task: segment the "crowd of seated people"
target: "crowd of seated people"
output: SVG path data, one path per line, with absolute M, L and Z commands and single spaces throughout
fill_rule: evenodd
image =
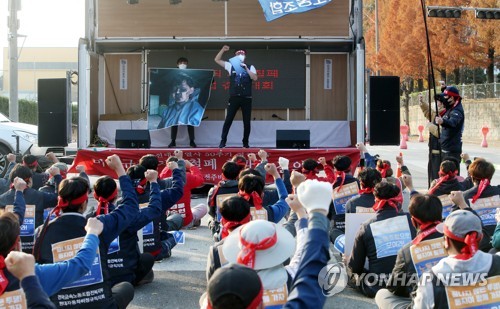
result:
M 422 308 L 447 307 L 464 293 L 475 295 L 478 305 L 500 302 L 485 289 L 475 289 L 475 283 L 463 278 L 450 282 L 448 274 L 482 273 L 481 282 L 495 286 L 500 285 L 500 256 L 496 255 L 500 247 L 500 186 L 491 183 L 495 170 L 494 164 L 482 158 L 469 159 L 465 153 L 467 177 L 459 178 L 456 159 L 447 159 L 441 163 L 438 177 L 427 190 L 416 191 L 410 172 L 399 155 L 395 157 L 399 172 L 394 172 L 389 158 L 378 159 L 369 166 L 355 166 L 348 156 L 308 158 L 298 170 L 290 170 L 288 158 L 281 157 L 272 162 L 265 150 L 246 156 L 236 155 L 223 165 L 221 171 L 222 180 L 209 191 L 206 203 L 191 205 L 191 190 L 204 184 L 200 168 L 184 158 L 182 150 L 176 150 L 160 172 L 158 158 L 153 155 L 144 155 L 138 164 L 125 169 L 118 155 L 109 156 L 105 162 L 119 177 L 101 176 L 92 185 L 82 166 L 75 167 L 77 175 L 67 175 L 68 168 L 51 155 L 52 166 L 43 172 L 29 155 L 18 165 L 10 156 L 4 192 L 0 196 L 0 206 L 3 210 L 0 220 L 0 305 L 17 300 L 22 308 L 126 308 L 133 299 L 135 287 L 154 282 L 154 262 L 171 257 L 177 242 L 171 232 L 203 228 L 201 221 L 208 213 L 208 230 L 214 241 L 207 253 L 207 289 L 200 299 L 201 308 L 320 308 L 324 306 L 329 289 L 319 282 L 320 273 L 328 263 L 341 262 L 349 286 L 367 297 L 374 298 L 379 308 Z M 336 249 L 353 225 L 356 232 L 349 236 L 353 240 L 351 248 Z M 403 190 L 410 191 L 407 213 L 403 208 L 404 199 Z M 360 151 L 367 152 L 366 146 L 360 144 Z

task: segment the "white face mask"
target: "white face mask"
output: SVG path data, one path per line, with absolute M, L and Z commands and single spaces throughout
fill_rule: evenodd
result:
M 244 62 L 245 59 L 245 55 L 240 55 L 242 54 L 238 55 L 238 59 L 239 58 L 241 62 Z
M 187 64 L 179 64 L 178 67 L 180 69 L 186 69 L 187 68 Z

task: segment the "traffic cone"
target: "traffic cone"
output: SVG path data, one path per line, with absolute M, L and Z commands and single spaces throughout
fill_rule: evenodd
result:
M 400 144 L 400 149 L 407 149 L 406 136 L 407 138 L 408 129 L 409 129 L 407 125 L 401 125 L 400 128 L 400 132 L 402 136 Z
M 419 125 L 418 127 L 419 135 L 419 140 L 417 141 L 421 142 L 425 142 L 424 141 L 423 133 L 424 127 L 423 125 Z
M 481 147 L 487 148 L 488 147 L 488 143 L 487 142 L 486 137 L 489 132 L 489 128 L 487 126 L 483 126 L 481 132 L 482 130 L 483 137 L 482 144 L 481 142 Z
M 397 170 L 397 172 L 396 177 L 398 178 L 402 176 L 402 167 L 400 163 L 398 163 Z M 400 155 L 398 156 L 403 157 L 403 154 L 401 153 L 398 154 Z

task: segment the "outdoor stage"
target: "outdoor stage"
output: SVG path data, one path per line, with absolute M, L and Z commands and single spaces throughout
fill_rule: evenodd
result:
M 119 155 L 125 168 L 126 169 L 133 165 L 138 164 L 140 158 L 144 155 L 149 154 L 153 154 L 158 157 L 160 164 L 158 170 L 164 169 L 166 159 L 171 156 L 176 149 L 180 149 L 184 151 L 184 158 L 200 168 L 206 183 L 211 184 L 215 184 L 222 180 L 221 175 L 221 171 L 223 164 L 237 154 L 241 154 L 247 157 L 247 154 L 252 153 L 258 154 L 259 148 L 225 148 L 221 149 L 217 148 L 190 148 L 184 149 L 180 148 L 170 149 L 155 148 L 147 149 L 94 148 L 78 150 L 76 157 L 69 171 L 71 173 L 76 173 L 76 165 L 84 165 L 88 175 L 107 175 L 116 178 L 116 174 L 106 165 L 105 160 L 108 156 L 115 154 Z M 310 158 L 317 159 L 324 156 L 330 162 L 336 155 L 346 155 L 350 157 L 352 161 L 352 172 L 358 164 L 360 159 L 360 153 L 358 149 L 354 148 L 324 148 L 299 150 L 295 149 L 266 149 L 265 149 L 269 155 L 268 161 L 278 165 L 278 157 L 284 157 L 290 160 L 289 166 L 290 170 L 295 169 L 300 169 L 303 160 Z
M 348 147 L 352 144 L 351 139 L 349 121 L 286 121 L 275 120 L 271 121 L 252 121 L 251 125 L 250 146 L 272 148 L 276 147 L 276 130 L 310 130 L 310 147 L 321 148 L 339 148 Z M 120 120 L 106 121 L 100 120 L 98 127 L 98 136 L 106 141 L 111 145 L 115 146 L 115 134 L 117 129 L 148 130 L 148 121 L 144 120 Z M 199 147 L 215 147 L 219 145 L 220 141 L 220 137 L 224 121 L 213 121 L 207 120 L 201 122 L 200 126 L 195 128 L 195 138 L 196 142 Z M 243 125 L 242 121 L 235 120 L 232 125 L 227 138 L 227 147 L 242 147 Z M 156 130 L 150 130 L 151 143 L 151 147 L 158 148 L 166 148 L 170 142 L 170 128 Z M 178 146 L 189 145 L 189 139 L 187 135 L 187 129 L 184 125 L 179 128 L 176 141 Z

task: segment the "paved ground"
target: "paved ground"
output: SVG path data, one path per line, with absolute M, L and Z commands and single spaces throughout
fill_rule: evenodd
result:
M 206 225 L 208 219 L 204 218 L 202 226 L 195 230 L 186 230 L 186 244 L 178 245 L 174 248 L 172 257 L 154 265 L 155 279 L 153 283 L 137 288 L 133 302 L 129 308 L 198 308 L 198 298 L 206 288 L 205 269 L 208 249 L 211 243 L 210 233 Z M 408 150 L 401 150 L 397 147 L 388 146 L 380 147 L 367 146 L 371 154 L 378 154 L 383 158 L 395 163 L 395 156 L 403 152 L 405 163 L 413 174 L 415 187 L 419 189 L 426 189 L 427 185 L 426 175 L 427 157 L 427 143 L 408 142 Z M 325 308 L 376 308 L 374 301 L 359 294 L 350 288 L 346 288 L 343 292 L 328 299 Z M 500 147 L 492 148 L 481 148 L 475 145 L 465 145 L 463 150 L 469 153 L 471 157 L 483 157 L 496 164 L 500 164 Z M 206 197 L 192 200 L 193 205 L 205 202 Z M 500 183 L 500 173 L 496 173 L 493 181 L 494 185 Z M 462 175 L 466 174 L 462 164 Z

